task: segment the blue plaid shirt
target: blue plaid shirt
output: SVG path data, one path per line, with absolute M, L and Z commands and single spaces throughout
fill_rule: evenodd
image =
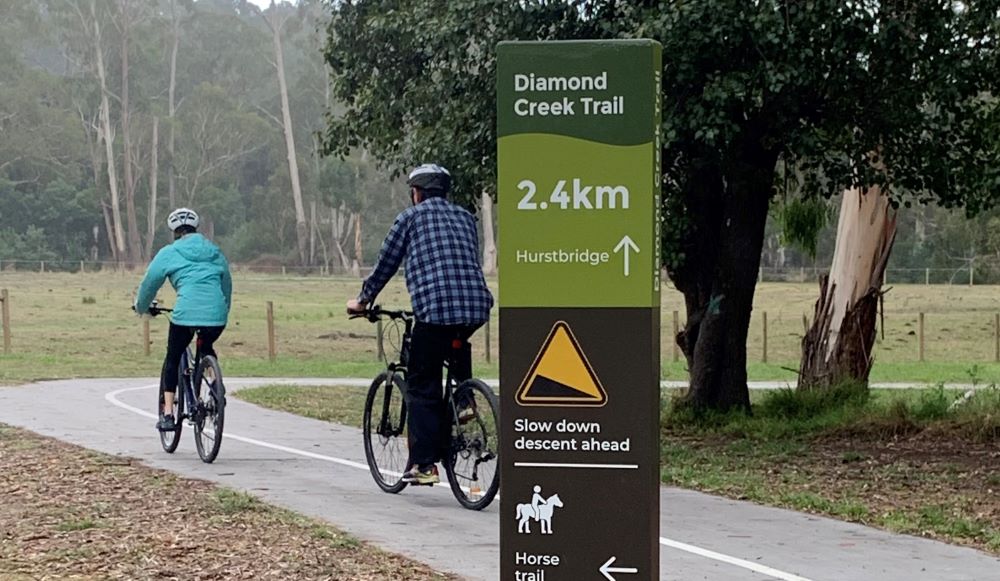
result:
M 486 284 L 478 258 L 478 235 L 475 218 L 468 211 L 442 198 L 429 198 L 399 214 L 386 237 L 373 271 L 364 282 L 359 301 L 371 303 L 399 268 L 405 258 L 406 264 L 405 273 L 406 281 L 416 319 L 424 323 L 442 325 L 477 325 L 487 322 L 493 303 L 493 298 Z

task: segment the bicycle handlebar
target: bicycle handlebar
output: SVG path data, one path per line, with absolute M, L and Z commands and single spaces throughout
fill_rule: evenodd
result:
M 392 320 L 396 320 L 400 319 L 405 320 L 413 318 L 413 312 L 405 310 L 387 310 L 377 305 L 374 305 L 362 312 L 349 312 L 349 319 L 363 318 L 373 323 L 385 318 Z
M 164 313 L 172 313 L 173 309 L 169 308 L 165 308 L 159 307 L 155 304 L 151 305 L 147 311 L 148 314 L 154 317 Z M 136 311 L 134 304 L 131 308 L 131 310 Z

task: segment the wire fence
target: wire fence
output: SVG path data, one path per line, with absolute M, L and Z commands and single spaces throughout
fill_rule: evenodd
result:
M 136 265 L 112 261 L 62 260 L 24 260 L 0 259 L 0 272 L 74 273 L 118 273 L 127 274 L 142 273 L 146 269 L 146 264 Z M 299 266 L 295 265 L 248 263 L 230 263 L 230 267 L 233 272 L 267 274 L 289 276 L 354 276 L 362 278 L 371 272 L 371 266 L 362 266 L 357 269 L 326 265 Z
M 886 268 L 883 284 L 916 284 L 933 285 L 937 284 L 954 285 L 987 285 L 1000 284 L 1000 273 L 993 268 L 983 267 L 979 268 L 965 266 L 953 268 Z M 758 282 L 793 282 L 797 283 L 816 282 L 829 271 L 822 267 L 785 267 L 781 268 L 761 267 L 758 274 Z
M 988 266 L 976 267 L 963 266 L 952 268 L 887 268 L 883 284 L 966 285 L 1000 285 L 1000 270 Z M 51 272 L 86 273 L 132 273 L 145 271 L 145 264 L 135 266 L 113 261 L 0 259 L 0 272 L 32 272 L 47 273 Z M 231 268 L 234 272 L 294 276 L 346 276 L 365 277 L 371 272 L 371 266 L 362 266 L 356 269 L 324 264 L 308 266 L 253 262 L 241 263 L 231 263 Z M 758 282 L 816 283 L 827 270 L 823 268 L 801 266 L 797 267 L 759 267 Z

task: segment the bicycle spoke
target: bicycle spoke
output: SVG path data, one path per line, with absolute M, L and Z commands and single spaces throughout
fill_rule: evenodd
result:
M 401 482 L 401 477 L 407 466 L 409 455 L 407 442 L 406 413 L 401 388 L 396 382 L 402 382 L 401 377 L 382 374 L 373 382 L 366 400 L 364 423 L 364 442 L 367 461 L 375 481 L 385 492 L 397 493 L 405 487 L 405 483 Z
M 498 460 L 499 444 L 497 420 L 497 403 L 495 397 L 486 385 L 473 379 L 462 384 L 457 392 L 456 400 L 459 404 L 473 410 L 473 417 L 464 423 L 456 425 L 456 433 L 452 440 L 451 455 L 447 466 L 452 489 L 459 502 L 467 508 L 479 510 L 488 505 L 495 496 L 499 483 L 498 474 L 499 464 Z

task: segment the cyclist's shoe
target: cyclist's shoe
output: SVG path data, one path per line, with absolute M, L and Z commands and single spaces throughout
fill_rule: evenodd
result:
M 436 465 L 432 465 L 421 468 L 414 467 L 403 474 L 402 481 L 414 485 L 433 485 L 440 482 L 438 471 Z
M 168 432 L 176 430 L 176 425 L 175 420 L 172 414 L 164 414 L 166 415 L 161 415 L 159 420 L 156 425 L 157 429 L 162 432 Z

